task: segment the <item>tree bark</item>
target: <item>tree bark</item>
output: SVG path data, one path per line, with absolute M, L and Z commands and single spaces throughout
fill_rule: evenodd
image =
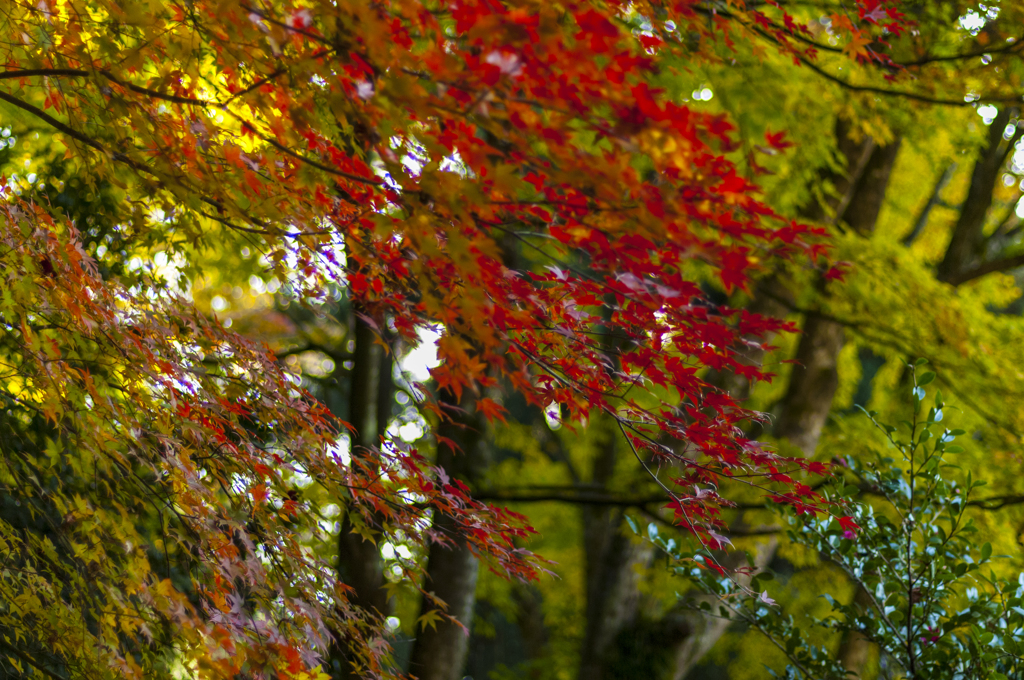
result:
M 837 366 L 838 356 L 845 342 L 842 325 L 813 312 L 807 314 L 797 352 L 795 365 L 774 431 L 775 436 L 787 439 L 807 456 L 813 455 L 831 409 L 833 399 L 839 383 Z M 874 148 L 861 176 L 854 181 L 853 197 L 846 212 L 841 216 L 848 226 L 861 236 L 868 237 L 874 232 L 900 144 L 899 138 L 888 146 Z M 862 673 L 868 657 L 869 642 L 855 635 L 844 638 L 838 658 L 845 668 L 858 676 Z
M 653 554 L 651 545 L 634 543 L 624 532 L 622 510 L 610 511 L 607 526 L 607 540 L 601 541 L 600 549 L 591 542 L 592 552 L 588 550 L 587 609 L 586 634 L 582 650 L 579 674 L 580 680 L 600 680 L 607 677 L 607 661 L 614 642 L 623 630 L 636 623 L 639 612 L 640 596 L 637 567 L 648 563 Z
M 389 413 L 386 409 L 392 396 L 386 388 L 391 382 L 382 380 L 383 375 L 390 375 L 390 362 L 377 341 L 375 331 L 364 321 L 356 316 L 354 332 L 355 343 L 350 381 L 349 406 L 349 421 L 357 430 L 350 444 L 353 457 L 359 457 L 361 451 L 379 446 L 379 438 L 385 433 Z M 378 545 L 351 532 L 351 526 L 346 518 L 339 533 L 339 574 L 344 582 L 355 590 L 354 603 L 369 611 L 384 615 L 388 613 L 387 593 L 384 589 L 383 562 Z
M 815 313 L 808 313 L 803 326 L 791 376 L 773 432 L 776 437 L 787 440 L 798 448 L 806 456 L 813 455 L 830 410 L 832 399 L 838 386 L 837 358 L 844 341 L 842 326 Z
M 843 329 L 841 325 L 819 314 L 811 312 L 806 315 L 796 356 L 796 361 L 785 396 L 780 404 L 780 412 L 774 428 L 774 436 L 787 439 L 809 457 L 813 454 L 830 411 L 833 397 L 838 386 L 837 360 L 844 343 Z M 872 145 L 870 154 L 862 164 L 860 175 L 849 180 L 851 189 L 845 211 L 836 216 L 860 235 L 867 237 L 874 231 L 883 202 L 891 173 L 900 145 L 900 138 L 886 146 Z M 824 293 L 819 284 L 819 293 Z
M 624 515 L 622 510 L 605 506 L 587 506 L 582 509 L 584 532 L 586 595 L 586 626 L 578 676 L 580 680 L 600 680 L 605 674 L 605 664 L 610 644 L 624 627 L 634 620 L 639 595 L 635 566 L 647 558 L 646 550 L 632 543 L 623 533 Z M 615 435 L 609 423 L 602 419 L 594 422 L 593 426 L 602 428 L 603 436 L 597 445 L 599 450 L 592 466 L 591 487 L 606 488 L 613 478 L 616 459 Z
M 1020 136 L 1023 127 L 1009 140 L 1003 140 L 1003 131 L 1016 110 L 1010 107 L 1004 107 L 990 124 L 987 144 L 981 151 L 972 171 L 971 183 L 945 254 L 937 269 L 937 277 L 940 281 L 951 282 L 980 256 L 986 217 L 991 206 L 994 188 L 1001 168 L 1013 144 Z
M 813 311 L 805 316 L 794 368 L 785 395 L 777 406 L 778 415 L 772 432 L 776 437 L 788 440 L 807 456 L 813 455 L 827 419 L 838 384 L 837 359 L 844 342 L 842 326 Z M 900 144 L 899 138 L 885 146 L 878 145 L 869 136 L 854 140 L 848 123 L 840 119 L 836 123 L 837 145 L 847 172 L 822 171 L 822 179 L 831 183 L 836 192 L 823 203 L 816 203 L 803 210 L 803 218 L 845 225 L 866 238 L 874 231 Z M 726 631 L 727 623 L 694 612 L 691 623 L 692 632 L 677 649 L 673 680 L 682 680 Z M 777 303 L 793 296 L 773 277 L 762 284 L 762 295 Z M 768 564 L 774 556 L 778 544 L 773 541 L 762 545 L 757 554 L 756 561 L 760 567 Z M 819 294 L 825 295 L 824 286 L 819 282 Z
M 514 587 L 513 592 L 513 597 L 516 604 L 516 623 L 522 635 L 525 650 L 527 659 L 530 663 L 528 673 L 528 677 L 532 679 L 543 677 L 543 669 L 536 663 L 542 659 L 547 651 L 548 639 L 548 630 L 544 622 L 542 594 L 535 586 L 522 584 Z
M 892 170 L 902 143 L 902 137 L 898 136 L 893 141 L 884 146 L 876 145 L 869 156 L 860 175 L 856 179 L 849 204 L 839 218 L 859 235 L 867 238 L 875 231 L 881 209 L 883 205 Z
M 837 653 L 837 658 L 842 664 L 844 668 L 860 677 L 868 663 L 872 643 L 868 638 L 858 632 L 849 631 L 844 635 Z M 862 587 L 858 586 L 854 596 L 854 606 L 863 611 L 869 610 L 871 602 L 871 596 Z
M 352 369 L 349 376 L 348 421 L 357 429 L 351 440 L 351 455 L 356 459 L 369 449 L 379 446 L 380 437 L 385 434 L 390 414 L 390 405 L 393 398 L 393 385 L 391 380 L 392 360 L 379 344 L 374 330 L 356 314 L 353 325 L 354 345 Z M 372 616 L 385 617 L 390 613 L 390 603 L 385 589 L 384 564 L 377 542 L 365 539 L 352 531 L 352 525 L 346 512 L 342 519 L 338 537 L 338 560 L 337 567 L 339 579 L 353 589 L 352 603 Z M 343 679 L 359 677 L 351 662 L 351 655 L 344 641 L 339 641 L 332 650 L 330 665 L 335 677 Z
M 410 664 L 410 673 L 421 680 L 458 680 L 465 664 L 474 609 L 478 562 L 459 533 L 459 528 L 448 515 L 434 514 L 433 531 L 453 540 L 449 545 L 435 542 L 430 546 L 428 557 L 427 588 L 446 605 L 445 613 L 460 623 L 442 620 L 419 631 L 414 644 Z M 480 479 L 490 460 L 489 446 L 484 435 L 487 422 L 473 411 L 472 398 L 465 394 L 457 409 L 451 408 L 452 419 L 441 424 L 438 433 L 456 443 L 460 450 L 456 452 L 444 445 L 438 445 L 438 465 L 452 478 L 459 478 L 472 488 Z M 421 615 L 439 608 L 434 603 L 424 600 Z M 444 392 L 441 402 L 453 406 L 454 397 Z
M 455 537 L 455 545 L 445 546 L 435 543 L 430 548 L 428 562 L 428 583 L 432 593 L 447 605 L 446 613 L 457 619 L 461 626 L 445 620 L 437 621 L 435 625 L 424 628 L 417 633 L 410 664 L 410 673 L 420 680 L 456 680 L 461 677 L 468 650 L 469 634 L 475 602 L 475 591 L 478 573 L 478 561 L 461 538 Z M 457 536 L 458 529 L 449 516 L 439 516 L 433 524 L 435 531 Z M 426 601 L 422 610 L 423 615 L 436 607 Z

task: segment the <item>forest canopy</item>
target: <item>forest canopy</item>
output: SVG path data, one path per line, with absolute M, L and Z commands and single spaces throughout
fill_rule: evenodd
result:
M 915 516 L 914 479 L 939 472 L 878 457 L 871 419 L 896 423 L 911 397 L 920 411 L 930 384 L 928 426 L 959 466 L 941 486 L 996 553 L 1006 574 L 1019 562 L 1019 464 L 1022 229 L 1021 19 L 1017 3 L 904 2 L 802 3 L 723 1 L 344 0 L 271 3 L 133 0 L 43 0 L 3 3 L 0 84 L 0 367 L 0 672 L 13 678 L 220 678 L 473 677 L 602 678 L 760 677 L 795 654 L 751 618 L 745 628 L 713 614 L 716 597 L 757 597 L 775 620 L 825 621 L 821 592 L 835 599 L 843 625 L 815 625 L 805 644 L 860 678 L 915 674 L 913 645 L 966 636 L 959 624 L 923 636 L 907 622 L 905 660 L 856 621 L 899 604 L 914 618 L 920 594 L 879 604 L 825 547 L 788 537 L 777 513 L 853 545 L 875 515 L 901 508 L 877 486 L 910 479 L 909 517 Z M 941 414 L 954 411 L 970 446 L 950 445 Z M 862 535 L 882 555 L 890 544 Z

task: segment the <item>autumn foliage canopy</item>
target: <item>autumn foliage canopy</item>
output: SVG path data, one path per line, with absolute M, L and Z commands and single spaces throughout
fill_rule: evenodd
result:
M 199 677 L 311 677 L 332 640 L 347 639 L 369 674 L 384 672 L 381 622 L 349 604 L 348 588 L 312 547 L 331 534 L 287 482 L 300 473 L 330 491 L 360 523 L 421 543 L 451 539 L 424 528 L 430 513 L 449 513 L 491 567 L 516 577 L 531 578 L 538 565 L 515 541 L 529 532 L 517 515 L 472 500 L 460 483 L 440 478 L 424 455 L 395 441 L 351 457 L 338 444 L 347 427 L 310 399 L 264 345 L 232 333 L 194 308 L 184 288 L 151 267 L 127 267 L 131 257 L 175 263 L 184 280 L 215 264 L 211 252 L 244 253 L 290 286 L 297 301 L 311 306 L 338 289 L 388 342 L 414 345 L 423 326 L 444 329 L 422 407 L 443 420 L 462 408 L 503 419 L 502 395 L 517 392 L 542 409 L 554 404 L 567 424 L 610 415 L 646 466 L 673 466 L 676 486 L 665 491 L 680 523 L 714 549 L 719 476 L 747 478 L 782 501 L 815 507 L 822 499 L 794 479 L 800 467 L 821 473 L 821 465 L 780 457 L 741 435 L 740 425 L 755 416 L 706 383 L 707 369 L 768 379 L 743 353 L 787 325 L 710 302 L 707 291 L 743 289 L 764 263 L 782 257 L 832 277 L 822 230 L 783 218 L 761 201 L 744 155 L 784 152 L 785 132 L 768 130 L 759 150 L 740 150 L 730 122 L 668 94 L 675 71 L 715 55 L 705 46 L 761 38 L 798 61 L 816 58 L 797 24 L 778 7 L 690 1 L 358 0 L 261 3 L 242 1 L 44 0 L 4 3 L 0 101 L 35 137 L 25 142 L 64 161 L 115 193 L 107 227 L 118 245 L 101 249 L 58 205 L 23 199 L 20 177 L 5 182 L 0 235 L 4 488 L 23 507 L 24 526 L 0 523 L 0 552 L 18 565 L 0 575 L 0 605 L 8 627 L 0 652 L 19 667 L 59 665 L 69 677 L 162 677 L 183 666 Z M 887 66 L 883 38 L 905 31 L 904 18 L 889 3 L 861 0 L 855 13 L 835 18 L 850 57 Z

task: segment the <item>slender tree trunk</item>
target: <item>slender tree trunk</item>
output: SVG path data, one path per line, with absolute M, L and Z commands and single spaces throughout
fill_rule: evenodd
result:
M 594 505 L 581 508 L 584 530 L 586 605 L 586 625 L 578 673 L 579 680 L 607 680 L 607 663 L 613 642 L 622 631 L 636 621 L 640 596 L 636 567 L 649 561 L 651 554 L 650 546 L 637 544 L 627 536 L 622 509 Z M 592 468 L 590 487 L 606 488 L 613 480 L 617 455 L 616 437 L 617 431 L 609 419 L 596 419 L 590 427 L 600 428 L 601 436 L 596 442 L 597 452 Z
M 478 569 L 478 561 L 460 538 L 455 538 L 455 545 L 445 546 L 435 543 L 429 551 L 428 570 L 429 586 L 434 595 L 447 605 L 446 613 L 456 618 L 462 626 L 446 621 L 439 621 L 418 631 L 410 664 L 410 673 L 420 680 L 458 680 L 465 664 L 469 641 L 469 629 L 472 624 Z M 434 523 L 434 530 L 456 536 L 459 530 L 448 516 L 441 516 Z M 425 603 L 423 613 L 435 608 L 432 604 Z
M 393 385 L 390 377 L 392 366 L 391 358 L 378 343 L 375 331 L 357 315 L 354 322 L 354 347 L 349 385 L 349 406 L 348 421 L 357 429 L 351 442 L 351 455 L 356 459 L 369 449 L 379 446 L 380 438 L 386 432 L 393 395 Z M 366 539 L 352 531 L 352 525 L 347 514 L 342 519 L 338 540 L 338 573 L 340 580 L 353 589 L 352 603 L 374 616 L 385 617 L 390 613 L 390 603 L 385 589 L 384 564 L 378 543 Z M 335 677 L 346 679 L 360 676 L 351 665 L 351 656 L 344 641 L 339 641 L 332 651 L 331 665 Z
M 787 439 L 809 457 L 813 454 L 828 416 L 838 383 L 837 360 L 844 343 L 843 326 L 821 314 L 811 312 L 806 315 L 796 356 L 796 361 L 774 430 L 775 436 Z M 898 139 L 887 146 L 872 145 L 871 152 L 861 166 L 860 175 L 849 180 L 850 191 L 846 211 L 836 216 L 860 235 L 867 237 L 874 231 L 883 202 L 891 173 L 901 143 Z
M 411 656 L 410 673 L 421 680 L 458 680 L 465 664 L 474 609 L 478 562 L 460 535 L 460 530 L 448 516 L 435 513 L 432 527 L 435 532 L 451 539 L 451 543 L 434 542 L 429 549 L 426 588 L 447 605 L 444 613 L 457 619 L 459 625 L 443 619 L 418 631 Z M 470 413 L 473 409 L 471 396 L 465 395 L 458 409 L 451 409 L 452 419 L 439 426 L 438 433 L 456 443 L 460 450 L 456 452 L 444 445 L 438 446 L 438 465 L 451 477 L 461 479 L 472 488 L 479 480 L 490 461 L 489 445 L 485 437 L 486 421 L 476 413 Z M 421 613 L 426 614 L 439 607 L 424 599 Z M 452 395 L 444 393 L 441 402 L 454 405 Z
M 637 569 L 649 562 L 653 553 L 650 545 L 634 543 L 624 532 L 623 513 L 619 510 L 612 512 L 608 524 L 608 541 L 602 541 L 601 549 L 592 554 L 588 553 L 587 624 L 578 677 L 582 680 L 613 680 L 607 677 L 607 661 L 616 639 L 623 630 L 636 623 L 641 599 Z M 592 558 L 596 563 L 591 565 Z
M 792 372 L 785 396 L 782 400 L 773 433 L 776 437 L 788 440 L 806 456 L 813 455 L 830 410 L 832 399 L 838 386 L 837 358 L 844 341 L 842 326 L 815 313 L 808 313 L 803 326 Z
M 795 365 L 775 428 L 775 436 L 787 439 L 808 456 L 813 455 L 828 417 L 839 381 L 837 368 L 838 356 L 845 342 L 842 325 L 814 312 L 807 314 L 798 347 Z M 874 147 L 860 177 L 856 179 L 848 209 L 841 217 L 848 226 L 865 238 L 874 232 L 900 145 L 898 138 L 893 144 Z M 839 659 L 846 669 L 859 676 L 863 671 L 868 655 L 869 643 L 858 636 L 847 636 L 841 645 Z
M 514 586 L 513 596 L 516 606 L 516 623 L 522 636 L 527 659 L 530 663 L 528 672 L 528 676 L 531 680 L 540 678 L 544 676 L 542 667 L 536 663 L 542 659 L 547 652 L 548 638 L 548 629 L 544 622 L 542 594 L 534 585 L 521 584 Z

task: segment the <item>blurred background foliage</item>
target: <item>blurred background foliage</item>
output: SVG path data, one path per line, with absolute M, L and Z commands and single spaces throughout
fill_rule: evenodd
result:
M 785 3 L 823 49 L 816 67 L 797 64 L 763 40 L 727 46 L 705 36 L 679 36 L 679 40 L 709 40 L 721 59 L 706 69 L 684 63 L 660 76 L 672 97 L 728 118 L 743 144 L 733 152 L 781 215 L 824 223 L 833 233 L 832 259 L 846 263 L 844 281 L 821 281 L 816 271 L 794 268 L 762 272 L 757 286 L 728 295 L 707 281 L 709 299 L 789 318 L 803 333 L 773 338 L 768 353 L 751 346 L 751 358 L 776 372 L 773 382 L 748 385 L 733 376 L 716 376 L 717 383 L 769 417 L 749 426 L 756 436 L 781 450 L 825 460 L 869 455 L 879 445 L 871 424 L 854 406 L 877 410 L 882 420 L 897 421 L 911 386 L 906 362 L 925 356 L 969 441 L 956 463 L 989 484 L 978 494 L 987 501 L 971 510 L 980 543 L 990 542 L 1008 573 L 1020 571 L 1024 533 L 1024 319 L 1023 124 L 1020 119 L 1024 4 L 1008 0 L 981 2 L 904 2 L 902 9 L 918 20 L 918 34 L 893 43 L 893 57 L 908 66 L 897 72 L 830 53 L 832 3 Z M 480 426 L 486 453 L 470 472 L 461 471 L 477 497 L 525 513 L 539 533 L 529 547 L 552 561 L 552 576 L 532 585 L 509 582 L 491 572 L 451 584 L 475 597 L 475 614 L 462 667 L 454 677 L 554 680 L 708 679 L 753 680 L 785 665 L 782 655 L 756 631 L 707 619 L 697 607 L 703 595 L 671 571 L 668 558 L 627 529 L 626 517 L 675 533 L 662 493 L 610 422 L 561 423 L 557 404 L 543 412 L 518 402 L 499 386 L 493 395 L 509 412 L 507 425 Z M 429 390 L 435 331 L 424 328 L 416 348 L 369 334 L 340 285 L 323 305 L 296 298 L 294 282 L 276 279 L 269 260 L 240 234 L 206 234 L 166 249 L 132 231 L 130 219 L 113 228 L 103 215 L 122 214 L 133 198 L 105 178 L 63 164 L 63 150 L 42 145 L 31 126 L 12 115 L 1 131 L 0 166 L 24 195 L 62 208 L 85 235 L 86 247 L 106 271 L 123 277 L 148 268 L 189 293 L 197 306 L 244 334 L 267 342 L 335 414 L 376 418 L 379 433 L 398 437 L 434 456 L 433 419 L 415 406 L 422 390 Z M 766 589 L 782 610 L 812 620 L 831 611 L 822 594 L 853 603 L 856 591 L 839 569 L 805 547 L 789 542 L 760 491 L 738 485 L 722 494 L 740 502 L 728 517 L 734 567 L 749 559 L 779 575 Z M 416 590 L 404 581 L 403 564 L 427 559 L 407 546 L 356 541 L 362 552 L 346 550 L 344 512 L 328 498 L 312 499 L 341 536 L 338 544 L 319 546 L 354 571 L 379 571 L 387 596 L 381 600 L 401 663 L 407 663 L 416 639 L 431 621 L 422 619 Z M 813 635 L 862 678 L 887 677 L 877 651 L 869 645 L 855 653 L 839 634 L 817 631 Z M 510 260 L 542 264 L 542 251 L 508 243 Z M 764 145 L 765 133 L 784 132 L 794 146 L 780 153 Z M 315 495 L 317 487 L 295 479 L 296 490 Z M 181 268 L 188 260 L 204 262 L 202 271 Z M 699 11 L 729 10 L 709 1 Z M 191 249 L 203 250 L 203 258 L 181 257 Z

